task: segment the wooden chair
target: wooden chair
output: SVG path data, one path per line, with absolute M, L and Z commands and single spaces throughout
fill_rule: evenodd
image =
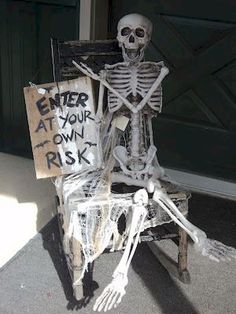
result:
M 76 78 L 82 75 L 72 63 L 74 59 L 77 63 L 82 62 L 86 63 L 96 73 L 103 69 L 105 64 L 113 64 L 123 60 L 121 51 L 116 40 L 90 41 L 59 41 L 53 38 L 51 41 L 52 54 L 53 72 L 55 82 L 68 80 Z M 183 283 L 190 283 L 190 276 L 187 267 L 187 234 L 183 229 L 179 228 L 171 229 L 169 223 L 164 225 L 146 230 L 141 234 L 141 241 L 148 243 L 152 251 L 167 270 L 171 273 L 179 278 Z M 73 257 L 69 266 L 73 283 L 80 277 L 81 271 L 81 267 L 83 260 L 81 253 L 80 243 L 73 238 L 72 245 Z M 185 216 L 188 212 L 188 202 L 189 194 L 178 187 L 170 184 L 169 192 L 169 195 Z M 177 262 L 171 259 L 152 242 L 165 239 L 170 239 L 175 243 L 178 249 L 178 255 Z M 82 284 L 74 286 L 74 294 L 77 300 L 83 298 L 83 289 Z M 61 232 L 61 237 L 63 237 L 63 232 L 62 223 L 63 217 L 59 217 L 59 225 Z M 63 204 L 58 204 L 58 206 L 63 206 Z

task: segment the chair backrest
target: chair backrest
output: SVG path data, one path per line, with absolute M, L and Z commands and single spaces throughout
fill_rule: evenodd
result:
M 121 51 L 116 40 L 82 41 L 59 41 L 56 39 L 51 39 L 52 59 L 54 80 L 58 82 L 73 79 L 78 77 L 82 75 L 78 70 L 72 63 L 72 60 L 74 60 L 78 63 L 83 61 L 87 65 L 96 73 L 103 69 L 105 64 L 114 64 L 123 60 Z

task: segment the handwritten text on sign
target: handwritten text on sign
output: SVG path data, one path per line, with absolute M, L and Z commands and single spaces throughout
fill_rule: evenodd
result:
M 28 87 L 24 88 L 28 119 L 37 178 L 43 178 L 72 173 L 88 169 L 88 167 L 100 166 L 98 129 L 95 122 L 94 107 L 94 99 L 92 89 L 91 80 L 86 77 L 82 77 L 75 80 L 65 82 L 46 84 L 35 87 Z

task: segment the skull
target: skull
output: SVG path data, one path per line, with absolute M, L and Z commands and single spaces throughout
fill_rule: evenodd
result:
M 145 17 L 139 14 L 129 14 L 120 19 L 118 23 L 117 29 L 118 31 L 117 35 L 117 39 L 122 50 L 124 60 L 130 62 L 137 62 L 141 61 L 144 55 L 144 49 L 147 45 L 150 40 L 151 36 L 152 28 L 152 23 Z

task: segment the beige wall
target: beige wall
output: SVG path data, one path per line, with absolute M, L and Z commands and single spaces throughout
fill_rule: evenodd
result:
M 36 180 L 33 161 L 31 160 L 6 154 L 0 153 L 0 267 L 2 266 L 12 257 L 52 218 L 55 213 L 55 189 L 50 179 Z

